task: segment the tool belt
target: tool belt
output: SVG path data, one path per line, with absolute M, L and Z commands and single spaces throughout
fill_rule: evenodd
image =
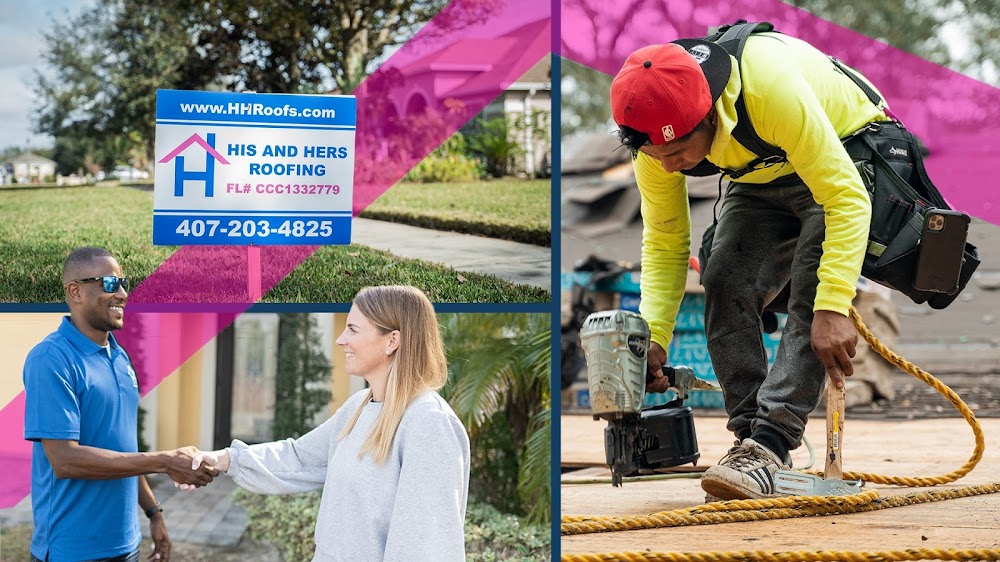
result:
M 951 209 L 930 180 L 924 166 L 920 142 L 897 121 L 875 122 L 844 139 L 844 146 L 857 168 L 870 197 L 872 208 L 871 225 L 861 275 L 872 281 L 899 291 L 918 304 L 927 303 L 931 308 L 942 309 L 950 305 L 966 286 L 980 263 L 976 246 L 965 243 L 962 267 L 957 290 L 950 293 L 926 291 L 914 287 L 924 216 L 931 209 Z M 704 233 L 699 257 L 703 273 L 710 257 L 716 224 L 714 220 Z M 787 312 L 788 290 L 787 286 L 765 310 L 773 312 Z M 775 180 L 784 183 L 801 180 L 795 174 Z
M 918 304 L 926 302 L 934 309 L 943 309 L 953 302 L 968 283 L 980 262 L 976 247 L 969 243 L 965 244 L 962 266 L 957 290 L 948 294 L 921 290 L 914 287 L 916 268 L 924 217 L 931 209 L 951 209 L 930 180 L 923 163 L 922 146 L 916 137 L 896 121 L 871 123 L 844 141 L 844 146 L 856 165 L 871 199 L 872 215 L 870 232 L 861 274 L 868 279 L 901 292 Z

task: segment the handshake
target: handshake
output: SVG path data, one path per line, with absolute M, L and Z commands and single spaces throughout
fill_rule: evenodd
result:
M 173 480 L 175 486 L 183 490 L 190 490 L 210 484 L 219 474 L 227 471 L 230 464 L 230 459 L 228 454 L 224 449 L 210 452 L 200 450 L 192 446 L 162 453 L 167 456 L 165 473 Z

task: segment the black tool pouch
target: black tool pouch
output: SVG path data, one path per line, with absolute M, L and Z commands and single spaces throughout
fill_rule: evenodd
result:
M 872 201 L 872 218 L 868 244 L 861 274 L 871 280 L 901 292 L 918 304 L 926 302 L 933 308 L 942 309 L 948 306 L 964 288 L 980 263 L 976 247 L 967 242 L 957 291 L 947 294 L 919 290 L 913 286 L 924 218 L 929 209 L 951 209 L 930 180 L 923 163 L 920 145 L 915 136 L 896 122 L 881 122 L 868 126 L 846 140 L 845 147 L 857 167 Z

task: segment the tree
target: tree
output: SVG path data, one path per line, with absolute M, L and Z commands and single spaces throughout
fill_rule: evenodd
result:
M 476 458 L 484 462 L 516 462 L 516 492 L 530 522 L 547 522 L 550 517 L 550 393 L 551 349 L 549 316 L 541 314 L 440 314 L 449 365 L 449 382 L 443 392 L 470 432 L 474 451 L 473 483 L 478 487 L 504 484 L 476 478 L 486 467 L 476 467 Z M 509 437 L 508 449 L 484 451 L 482 439 L 488 437 L 486 445 L 504 442 L 491 429 L 498 423 Z
M 568 60 L 563 60 L 561 68 L 562 72 L 562 90 L 563 100 L 561 116 L 561 131 L 564 138 L 578 132 L 609 133 L 615 129 L 611 118 L 610 99 L 610 88 L 612 77 L 596 70 Z
M 184 14 L 174 11 L 166 4 L 144 2 L 137 0 L 119 0 L 99 4 L 81 13 L 78 18 L 64 23 L 56 23 L 45 36 L 46 44 L 45 59 L 51 67 L 52 73 L 38 73 L 36 87 L 39 104 L 36 113 L 36 131 L 51 135 L 65 144 L 88 147 L 83 155 L 77 150 L 67 154 L 68 159 L 59 163 L 64 168 L 78 168 L 89 157 L 107 169 L 120 162 L 135 161 L 131 156 L 137 151 L 142 155 L 139 163 L 152 161 L 156 89 L 189 86 L 180 80 L 192 47 L 187 31 L 188 23 Z
M 923 58 L 995 84 L 1000 84 L 1000 54 L 994 49 L 1000 30 L 1000 0 L 912 0 L 881 5 L 875 11 L 868 0 L 783 0 L 804 11 Z M 567 136 L 577 131 L 605 132 L 601 124 L 610 116 L 609 93 L 611 78 L 606 72 L 619 68 L 630 50 L 638 45 L 625 44 L 637 34 L 636 21 L 657 22 L 644 28 L 656 29 L 657 37 L 641 37 L 646 45 L 666 38 L 691 35 L 691 10 L 698 4 L 693 0 L 679 0 L 665 4 L 644 0 L 631 0 L 632 11 L 595 0 L 566 0 L 563 10 L 572 10 L 588 19 L 594 33 L 563 37 L 563 65 L 562 134 Z M 907 84 L 913 80 L 897 65 L 886 64 L 884 49 L 866 47 L 854 51 L 850 64 L 860 66 L 862 59 L 869 63 L 865 67 L 881 69 L 878 76 L 867 74 L 877 84 Z M 806 24 L 806 13 L 785 23 L 784 30 L 820 44 L 831 28 Z M 919 96 L 925 98 L 935 95 L 948 98 L 955 93 L 922 83 Z M 697 33 L 708 34 L 708 28 L 696 25 Z M 984 101 L 980 107 L 992 107 L 992 101 Z M 967 43 L 965 52 L 955 46 Z M 955 115 L 946 115 L 949 120 L 957 119 Z
M 300 313 L 279 314 L 279 342 L 273 436 L 277 438 L 299 437 L 314 428 L 313 420 L 320 411 L 329 406 L 332 393 L 322 384 L 330 380 L 332 367 L 321 346 L 320 334 L 314 315 Z
M 250 4 L 235 0 L 105 0 L 65 23 L 55 23 L 46 35 L 44 56 L 52 71 L 36 76 L 36 92 L 40 102 L 36 112 L 36 131 L 58 138 L 69 137 L 89 147 L 88 155 L 106 167 L 125 161 L 140 165 L 152 161 L 155 123 L 155 95 L 157 89 L 253 91 L 268 93 L 314 93 L 328 91 L 334 83 L 341 92 L 350 93 L 365 77 L 371 65 L 391 47 L 402 44 L 447 4 L 447 0 L 314 0 L 308 8 L 294 0 L 270 0 Z M 453 9 L 433 28 L 438 35 L 481 18 L 495 8 L 492 3 L 471 2 L 463 9 Z M 64 167 L 77 169 L 86 158 L 68 152 Z
M 996 84 L 1000 84 L 996 71 L 1000 66 L 1000 57 L 995 47 L 1000 31 L 1000 3 L 996 0 L 922 0 L 890 3 L 873 10 L 868 0 L 782 0 L 787 3 L 845 27 L 931 61 L 980 78 Z M 949 44 L 957 40 L 968 48 L 964 54 L 950 49 Z

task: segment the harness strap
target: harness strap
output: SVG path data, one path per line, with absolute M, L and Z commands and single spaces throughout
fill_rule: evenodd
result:
M 849 67 L 843 64 L 833 56 L 829 56 L 829 58 L 835 66 L 839 70 L 853 81 L 866 95 L 873 104 L 878 107 L 882 104 L 882 99 L 868 83 L 861 79 L 855 71 Z

